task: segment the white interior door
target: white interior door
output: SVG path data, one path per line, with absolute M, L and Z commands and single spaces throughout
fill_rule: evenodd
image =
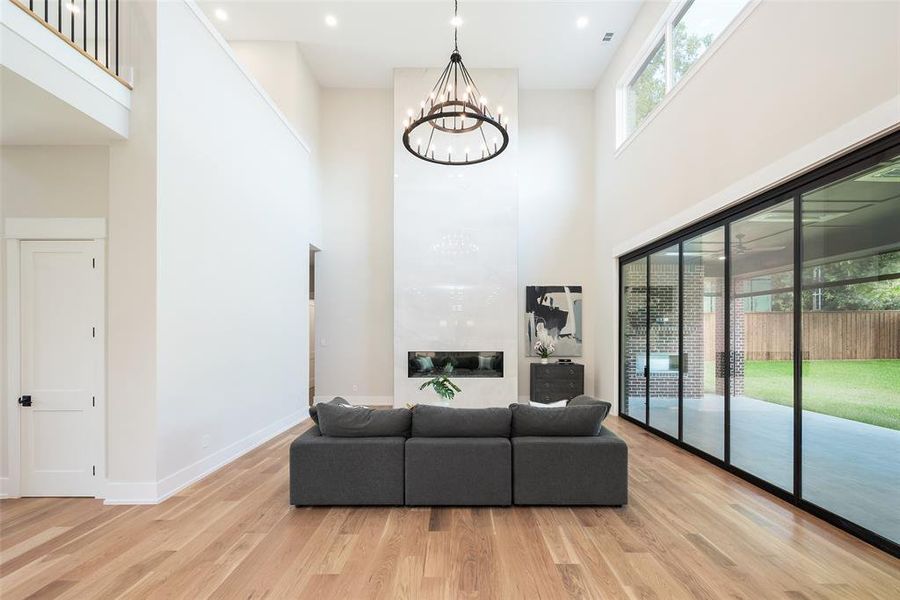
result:
M 102 332 L 103 278 L 97 264 L 102 247 L 96 242 L 87 241 L 31 242 L 21 242 L 21 394 L 19 410 L 21 439 L 21 495 L 26 496 L 92 496 L 96 495 L 95 476 L 102 425 L 96 401 L 98 380 L 98 335 Z

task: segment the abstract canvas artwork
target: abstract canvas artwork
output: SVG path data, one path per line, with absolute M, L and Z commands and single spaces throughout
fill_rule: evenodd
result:
M 526 298 L 525 309 L 528 356 L 538 356 L 534 350 L 534 344 L 539 334 L 545 331 L 554 341 L 556 350 L 553 356 L 560 357 L 582 357 L 582 305 L 582 286 L 526 286 Z

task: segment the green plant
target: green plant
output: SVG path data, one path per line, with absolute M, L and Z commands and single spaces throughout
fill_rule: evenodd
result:
M 438 395 L 438 396 L 448 401 L 452 401 L 456 393 L 461 392 L 460 388 L 450 380 L 449 376 L 453 367 L 445 369 L 443 373 L 422 384 L 419 389 L 423 390 L 431 386 Z

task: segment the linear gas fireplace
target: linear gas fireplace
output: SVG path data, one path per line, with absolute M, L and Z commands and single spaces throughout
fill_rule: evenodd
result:
M 408 353 L 408 377 L 413 378 L 418 377 L 425 378 L 448 372 L 454 377 L 465 378 L 502 378 L 504 373 L 503 356 L 503 351 L 419 351 Z

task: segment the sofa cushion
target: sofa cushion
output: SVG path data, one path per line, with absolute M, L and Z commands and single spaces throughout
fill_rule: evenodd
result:
M 319 422 L 319 428 L 324 436 L 333 437 L 381 437 L 408 436 L 410 431 L 411 417 L 410 411 L 404 408 L 396 409 L 378 410 L 370 408 L 327 403 L 320 405 L 318 410 Z
M 318 414 L 318 407 L 322 404 L 349 405 L 351 404 L 344 399 L 340 397 L 336 397 L 326 403 L 316 404 L 309 407 L 309 412 L 311 419 L 317 424 L 319 423 Z
M 322 436 L 317 427 L 312 427 L 297 438 L 290 446 L 290 502 L 297 506 L 320 505 L 402 505 L 404 500 L 404 455 L 405 437 L 345 438 Z
M 599 433 L 602 421 L 609 409 L 601 405 L 580 405 L 557 408 L 537 408 L 526 405 L 514 404 L 510 406 L 512 417 L 512 436 L 595 436 Z
M 597 436 L 564 437 L 560 436 L 532 437 L 516 437 L 511 439 L 513 464 L 513 503 L 520 505 L 622 505 L 628 502 L 628 446 L 608 428 L 603 428 Z
M 612 404 L 608 402 L 594 398 L 594 397 L 582 394 L 571 399 L 567 402 L 566 406 L 601 406 L 606 408 L 601 418 L 601 422 L 607 417 L 611 409 Z
M 463 409 L 426 405 L 417 405 L 412 412 L 412 437 L 509 437 L 511 414 L 509 409 L 500 407 L 475 409 Z
M 512 473 L 510 440 L 504 437 L 493 437 L 465 438 L 461 437 L 441 438 L 414 437 L 407 440 L 405 448 L 405 503 L 410 506 L 431 506 L 435 505 L 456 506 L 505 506 L 511 504 Z

